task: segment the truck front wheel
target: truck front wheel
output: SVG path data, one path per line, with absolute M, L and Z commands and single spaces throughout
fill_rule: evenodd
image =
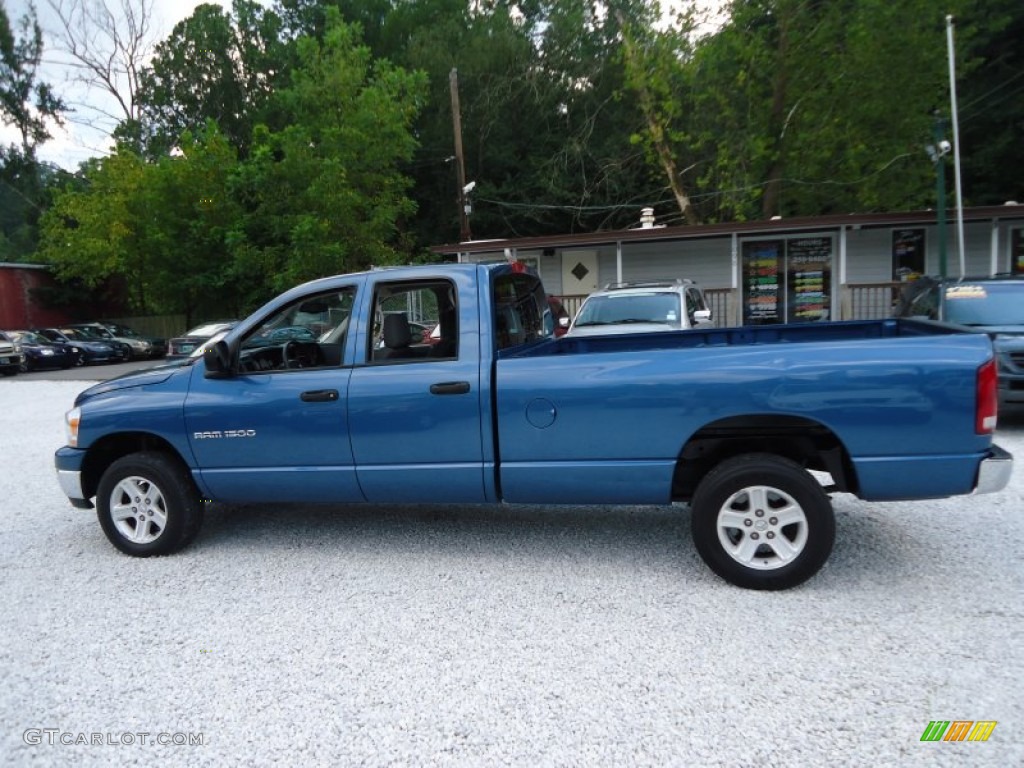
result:
M 724 461 L 705 476 L 691 499 L 691 524 L 694 543 L 701 557 L 714 572 L 732 584 L 749 589 L 770 590 L 786 589 L 802 583 L 819 571 L 830 555 L 834 540 L 835 522 L 830 500 L 816 479 L 795 462 L 776 455 L 759 453 L 741 455 Z
M 172 457 L 154 451 L 127 455 L 112 463 L 102 476 L 97 491 L 97 513 L 100 524 L 109 541 L 122 552 L 139 557 L 168 554 L 178 551 L 194 539 L 202 522 L 202 511 L 198 493 L 188 470 Z

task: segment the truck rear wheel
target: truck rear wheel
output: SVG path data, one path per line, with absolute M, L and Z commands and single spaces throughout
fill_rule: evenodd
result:
M 722 462 L 701 481 L 691 501 L 691 527 L 695 546 L 705 562 L 715 573 L 736 586 L 761 590 L 782 590 L 801 584 L 820 570 L 831 553 L 835 531 L 834 514 L 828 497 L 816 479 L 795 462 L 772 454 L 757 453 L 740 455 Z
M 100 524 L 109 541 L 122 552 L 139 557 L 169 554 L 180 550 L 195 538 L 202 523 L 202 510 L 195 484 L 186 468 L 174 458 L 162 453 L 144 452 L 127 455 L 112 463 L 102 476 L 97 490 L 97 513 Z

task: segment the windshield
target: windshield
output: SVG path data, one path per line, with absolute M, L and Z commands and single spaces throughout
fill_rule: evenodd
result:
M 654 294 L 633 294 L 592 296 L 584 304 L 576 320 L 575 326 L 587 326 L 634 323 L 654 323 L 678 326 L 680 322 L 680 302 L 679 295 L 675 293 L 658 293 Z
M 961 283 L 948 286 L 945 290 L 945 319 L 950 322 L 966 325 L 1001 326 L 1010 325 L 1024 325 L 1024 281 L 1009 281 L 1005 283 Z
M 105 328 L 97 326 L 90 325 L 88 326 L 80 327 L 75 330 L 79 330 L 88 338 L 103 340 L 108 340 L 114 338 L 110 331 Z
M 207 337 L 226 329 L 228 323 L 224 322 L 216 322 L 201 325 L 188 330 L 185 335 L 187 337 L 197 336 L 202 337 Z

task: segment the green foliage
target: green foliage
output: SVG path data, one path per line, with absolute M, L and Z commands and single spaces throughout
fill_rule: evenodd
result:
M 258 124 L 251 137 L 251 153 L 244 159 L 212 119 L 201 131 L 181 134 L 175 153 L 149 162 L 123 145 L 116 154 L 83 169 L 84 185 L 62 189 L 44 220 L 44 240 L 39 256 L 57 267 L 61 276 L 93 287 L 115 276 L 126 283 L 132 311 L 184 314 L 188 317 L 245 313 L 280 290 L 299 281 L 398 260 L 401 223 L 416 210 L 406 193 L 410 182 L 397 169 L 413 155 L 416 143 L 410 131 L 424 85 L 423 76 L 408 73 L 385 62 L 373 63 L 367 48 L 359 44 L 357 31 L 334 20 L 321 43 L 309 37 L 297 41 L 299 66 L 293 70 L 290 84 L 277 90 L 266 106 L 279 130 Z
M 960 36 L 965 25 L 971 42 L 969 66 L 958 88 L 965 204 L 970 205 L 998 205 L 1010 200 L 1024 201 L 1024 92 L 1024 11 L 1019 0 L 976 0 L 966 5 L 956 33 Z
M 466 180 L 475 182 L 470 223 L 475 238 L 551 235 L 632 226 L 642 206 L 653 205 L 663 223 L 734 221 L 769 217 L 913 209 L 933 205 L 935 167 L 926 156 L 935 111 L 949 118 L 945 14 L 956 13 L 965 203 L 977 204 L 1024 198 L 1022 38 L 1024 9 L 1018 0 L 952 0 L 940 9 L 930 0 L 732 0 L 724 26 L 701 36 L 696 3 L 685 4 L 670 25 L 647 0 L 535 0 L 513 3 L 502 0 L 277 0 L 272 10 L 252 0 L 235 0 L 231 10 L 202 4 L 160 44 L 142 83 L 140 121 L 119 128 L 120 151 L 85 167 L 73 186 L 61 180 L 36 259 L 54 261 L 67 276 L 95 285 L 114 275 L 126 282 L 135 310 L 238 315 L 297 281 L 375 264 L 422 259 L 426 246 L 454 240 L 460 234 L 450 74 L 457 69 Z M 55 188 L 29 152 L 39 139 L 42 96 L 33 79 L 41 42 L 24 21 L 20 44 L 0 13 L 0 93 L 5 121 L 24 126 L 25 146 L 0 153 L 0 258 L 23 257 L 34 247 L 34 220 Z
M 184 133 L 202 131 L 208 120 L 214 120 L 227 139 L 243 156 L 247 153 L 253 127 L 277 83 L 285 56 L 278 17 L 251 0 L 235 0 L 231 14 L 214 4 L 199 5 L 190 17 L 176 25 L 168 39 L 158 45 L 152 63 L 143 73 L 139 95 L 140 119 L 137 125 L 123 125 L 119 132 L 120 138 L 137 147 L 144 147 L 149 156 L 158 157 L 175 148 Z
M 37 145 L 50 137 L 47 121 L 52 120 L 59 122 L 66 107 L 48 84 L 38 81 L 38 71 L 42 61 L 43 45 L 42 32 L 36 17 L 34 6 L 29 5 L 28 10 L 19 21 L 17 36 L 4 6 L 0 2 L 0 124 L 15 126 L 21 137 L 21 153 L 31 159 Z
M 668 115 L 681 149 L 696 159 L 691 183 L 699 189 L 698 206 L 708 220 L 729 220 L 856 211 L 906 209 L 928 205 L 934 170 L 922 150 L 929 134 L 932 111 L 946 99 L 945 13 L 928 0 L 910 0 L 897 4 L 882 0 L 847 0 L 830 4 L 805 0 L 736 0 L 730 7 L 730 21 L 717 34 L 700 42 L 691 59 L 681 59 L 674 77 L 680 84 L 679 95 L 691 105 L 685 117 Z
M 426 83 L 422 75 L 407 72 L 384 61 L 373 64 L 369 49 L 359 44 L 356 30 L 332 19 L 322 42 L 308 36 L 297 41 L 300 66 L 294 71 L 291 84 L 276 93 L 269 107 L 272 122 L 284 127 L 276 130 L 262 126 L 254 135 L 252 156 L 235 185 L 247 211 L 236 243 L 248 260 L 266 268 L 274 291 L 298 281 L 397 260 L 401 222 L 416 211 L 407 193 L 409 182 L 397 168 L 411 158 L 417 144 L 410 130 Z
M 18 261 L 28 257 L 35 249 L 38 237 L 37 224 L 39 216 L 47 202 L 46 182 L 53 175 L 49 169 L 36 161 L 36 146 L 50 138 L 50 121 L 60 124 L 66 106 L 54 93 L 51 87 L 38 79 L 43 53 L 42 33 L 36 18 L 34 6 L 30 5 L 15 27 L 11 23 L 4 4 L 0 1 L 0 126 L 11 126 L 18 132 L 21 143 L 0 148 L 0 261 Z
M 123 276 L 131 288 L 134 306 L 141 309 L 144 303 L 149 215 L 147 208 L 146 166 L 138 156 L 124 151 L 105 159 L 89 161 L 83 170 L 84 188 L 66 187 L 56 194 L 54 203 L 41 220 L 42 239 L 38 253 L 40 260 L 55 265 L 61 277 L 80 280 L 88 287 L 94 287 L 113 275 Z

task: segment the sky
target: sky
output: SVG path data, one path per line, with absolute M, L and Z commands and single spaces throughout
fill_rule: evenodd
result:
M 37 149 L 39 159 L 57 164 L 69 170 L 76 170 L 79 163 L 90 158 L 107 154 L 110 150 L 110 130 L 114 124 L 95 110 L 85 105 L 108 105 L 105 111 L 116 112 L 117 108 L 110 97 L 95 89 L 89 89 L 74 81 L 74 70 L 67 65 L 67 60 L 55 46 L 56 18 L 47 0 L 35 0 L 37 15 L 45 39 L 44 66 L 39 79 L 50 84 L 67 103 L 76 105 L 75 111 L 62 128 L 54 126 L 51 130 L 53 137 Z M 159 42 L 168 36 L 176 23 L 188 17 L 196 7 L 204 2 L 213 2 L 230 8 L 230 0 L 152 0 L 151 41 Z M 29 0 L 1 0 L 13 27 L 17 30 L 20 20 L 29 8 Z M 0 125 L 0 144 L 20 143 L 20 136 L 14 128 Z M 130 0 L 106 0 L 108 8 L 117 9 Z M 52 0 L 53 3 L 69 5 L 73 0 Z
M 39 79 L 53 86 L 57 92 L 74 110 L 62 126 L 51 126 L 52 138 L 37 149 L 39 159 L 56 164 L 68 170 L 76 170 L 81 161 L 108 154 L 111 149 L 110 133 L 116 123 L 96 109 L 117 115 L 119 109 L 110 96 L 95 88 L 87 88 L 74 80 L 74 71 L 56 44 L 54 35 L 57 31 L 56 16 L 51 8 L 53 4 L 68 6 L 83 0 L 35 0 L 37 15 L 45 40 L 44 65 Z M 191 15 L 195 7 L 205 2 L 214 2 L 230 9 L 231 0 L 150 0 L 153 11 L 150 39 L 155 43 L 163 40 L 169 35 L 175 24 Z M 17 30 L 20 19 L 28 10 L 30 0 L 1 0 L 13 27 Z M 0 144 L 19 143 L 19 133 L 11 127 L 0 126 Z M 125 4 L 136 5 L 139 0 L 84 0 L 89 3 L 104 2 L 112 10 L 121 9 Z M 722 0 L 704 0 L 705 5 L 717 7 Z M 675 5 L 675 0 L 661 0 L 664 7 Z

